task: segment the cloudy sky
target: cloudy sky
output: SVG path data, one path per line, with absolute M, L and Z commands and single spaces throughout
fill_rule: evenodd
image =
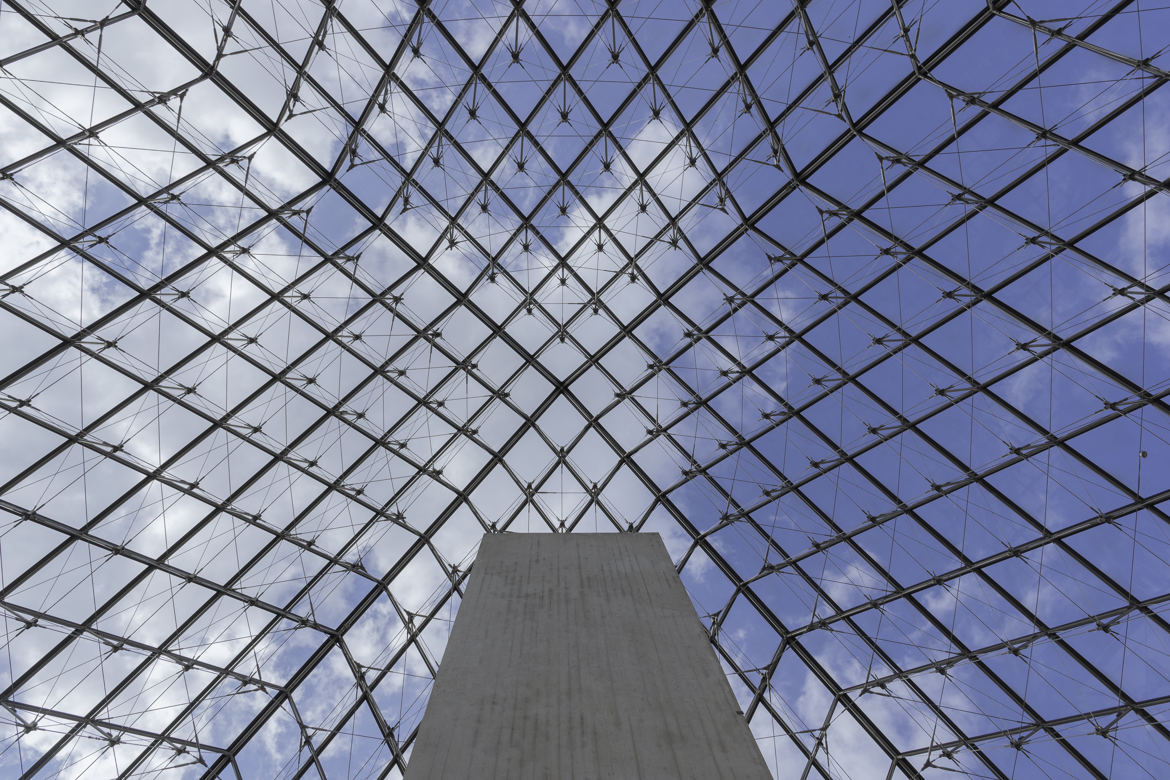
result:
M 0 688 L 0 774 L 52 776 L 400 777 L 482 534 L 492 532 L 659 532 L 667 544 L 765 757 L 776 773 L 829 777 L 1165 777 L 1170 761 L 1167 565 L 1170 561 L 1170 90 L 1170 10 L 1147 1 L 1025 0 L 598 1 L 382 0 L 0 0 Z

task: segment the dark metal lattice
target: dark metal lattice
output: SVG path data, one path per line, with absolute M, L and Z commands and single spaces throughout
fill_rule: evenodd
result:
M 400 777 L 482 532 L 660 531 L 666 539 L 767 760 L 783 776 L 1166 777 L 1169 761 L 1170 280 L 1170 8 L 1145 1 L 969 0 L 846 1 L 352 0 L 0 0 L 0 447 L 1 773 L 7 776 Z

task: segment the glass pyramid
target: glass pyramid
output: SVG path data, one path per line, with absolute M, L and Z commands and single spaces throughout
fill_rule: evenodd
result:
M 665 539 L 767 761 L 783 777 L 1164 777 L 1170 774 L 1170 195 L 1170 7 L 1132 0 L 677 0 L 3 0 L 0 4 L 0 711 L 0 775 L 7 777 L 401 777 L 480 537 L 486 532 L 659 532 Z

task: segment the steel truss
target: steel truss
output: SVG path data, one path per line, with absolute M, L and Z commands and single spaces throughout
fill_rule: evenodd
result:
M 10 775 L 401 776 L 480 533 L 515 530 L 663 532 L 766 757 L 785 776 L 891 776 L 1164 776 L 1170 758 L 1167 591 L 1170 449 L 1165 216 L 1170 138 L 1164 131 L 1170 17 L 1136 0 L 1079 3 L 969 2 L 617 3 L 278 0 L 192 3 L 1 0 L 0 69 L 0 216 L 14 237 L 0 264 L 0 311 L 9 351 L 0 378 L 6 448 L 0 480 L 0 600 L 8 662 L 0 702 L 0 768 Z

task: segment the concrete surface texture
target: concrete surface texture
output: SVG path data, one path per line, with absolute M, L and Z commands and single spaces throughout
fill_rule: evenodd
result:
M 406 772 L 406 780 L 465 778 L 512 780 L 581 779 L 733 778 L 752 780 L 771 777 L 658 534 L 490 534 L 483 539 Z

